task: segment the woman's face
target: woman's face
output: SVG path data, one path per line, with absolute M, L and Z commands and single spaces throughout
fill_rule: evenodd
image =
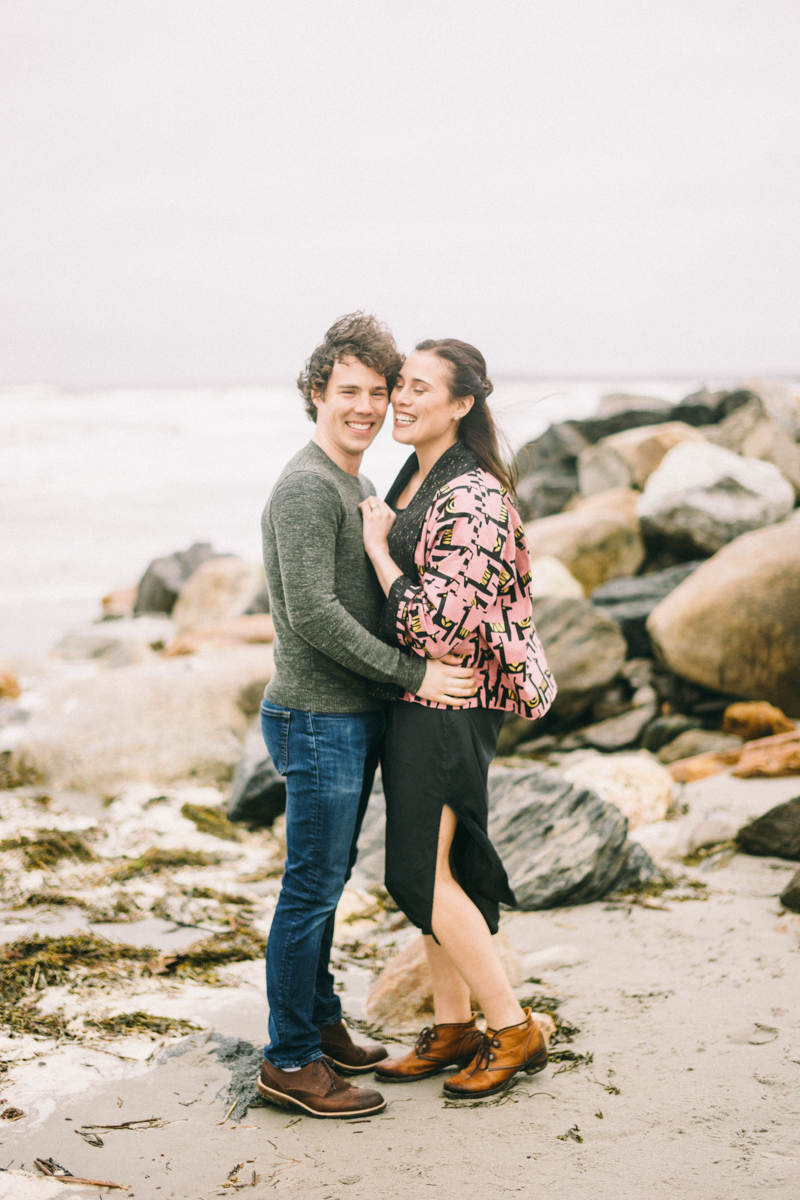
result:
M 451 399 L 449 388 L 451 365 L 431 351 L 415 351 L 406 358 L 391 395 L 394 414 L 393 437 L 399 442 L 414 446 L 441 441 L 456 442 L 458 435 L 458 420 L 468 412 L 472 404 L 472 397 Z

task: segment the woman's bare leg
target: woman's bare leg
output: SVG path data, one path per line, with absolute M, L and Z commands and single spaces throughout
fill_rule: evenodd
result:
M 458 820 L 452 809 L 444 805 L 441 816 L 433 904 L 432 927 L 439 944 L 438 948 L 432 937 L 425 939 L 433 983 L 434 1003 L 437 1024 L 469 1020 L 469 991 L 476 997 L 490 1028 L 496 1030 L 524 1022 L 525 1016 L 510 986 L 483 916 L 453 877 L 450 866 L 450 851 Z M 455 976 L 461 979 L 460 988 Z

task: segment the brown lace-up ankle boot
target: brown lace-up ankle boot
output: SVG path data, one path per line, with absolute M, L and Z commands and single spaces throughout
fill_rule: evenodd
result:
M 474 1012 L 468 1022 L 449 1024 L 438 1024 L 422 1030 L 413 1049 L 403 1057 L 382 1062 L 375 1067 L 375 1073 L 382 1081 L 410 1081 L 429 1077 L 455 1065 L 464 1066 L 473 1059 L 481 1046 L 483 1035 L 476 1025 Z
M 489 1029 L 481 1035 L 482 1043 L 472 1061 L 457 1074 L 445 1081 L 444 1090 L 451 1095 L 469 1097 L 485 1097 L 501 1091 L 520 1070 L 532 1075 L 546 1066 L 548 1059 L 547 1047 L 540 1029 L 533 1020 L 530 1008 L 525 1008 L 526 1019 L 523 1023 L 496 1031 Z

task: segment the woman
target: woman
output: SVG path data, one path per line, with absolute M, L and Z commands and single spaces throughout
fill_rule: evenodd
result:
M 491 940 L 498 927 L 499 904 L 516 905 L 504 868 L 487 835 L 487 775 L 506 712 L 534 718 L 545 714 L 557 691 L 531 620 L 530 563 L 521 522 L 511 502 L 512 475 L 499 454 L 495 429 L 486 400 L 492 389 L 482 355 L 466 342 L 424 340 L 406 360 L 392 395 L 395 439 L 415 448 L 383 503 L 373 497 L 362 504 L 365 546 L 387 598 L 382 635 L 416 654 L 440 659 L 452 655 L 478 670 L 479 689 L 461 708 L 435 704 L 408 693 L 389 705 L 382 769 L 387 809 L 386 889 L 423 934 L 433 983 L 435 1024 L 423 1031 L 414 1049 L 406 1057 L 382 1063 L 375 1070 L 381 1079 L 421 1079 L 453 1065 L 463 1068 L 443 1085 L 451 1095 L 487 1096 L 501 1090 L 519 1070 L 540 1070 L 548 1060 L 546 1046 L 530 1012 L 518 1005 Z M 485 1035 L 477 1028 L 469 993 L 475 995 L 489 1025 Z

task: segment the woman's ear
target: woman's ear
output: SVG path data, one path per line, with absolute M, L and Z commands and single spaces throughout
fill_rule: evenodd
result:
M 474 403 L 474 397 L 471 395 L 457 398 L 454 402 L 456 412 L 453 417 L 454 420 L 461 420 L 469 413 Z

